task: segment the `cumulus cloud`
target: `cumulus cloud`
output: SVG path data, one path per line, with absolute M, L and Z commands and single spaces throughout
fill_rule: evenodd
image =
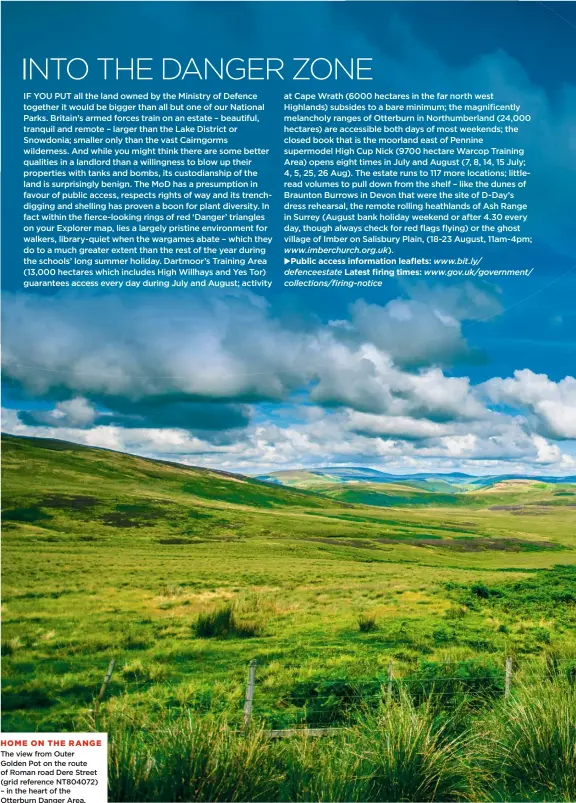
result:
M 44 410 L 22 411 L 20 417 L 23 422 L 30 425 L 44 425 L 59 428 L 65 427 L 82 429 L 92 427 L 100 416 L 94 406 L 83 397 L 76 397 L 66 401 L 58 402 L 52 410 Z
M 352 306 L 351 313 L 352 323 L 359 334 L 379 348 L 391 355 L 398 365 L 417 366 L 431 363 L 450 364 L 459 359 L 470 357 L 471 353 L 462 332 L 462 322 L 468 320 L 477 321 L 492 317 L 500 312 L 502 307 L 494 288 L 475 286 L 470 281 L 459 285 L 438 287 L 418 283 L 410 288 L 410 298 L 393 300 L 384 306 L 369 304 L 362 300 L 356 301 Z
M 494 464 L 507 461 L 522 465 L 570 468 L 570 456 L 552 440 L 575 437 L 576 381 L 571 376 L 557 383 L 526 370 L 476 386 L 466 376 L 450 376 L 445 366 L 448 356 L 466 353 L 461 321 L 482 319 L 499 305 L 495 293 L 463 286 L 452 288 L 413 288 L 411 294 L 380 306 L 356 301 L 346 321 L 286 321 L 257 296 L 198 297 L 169 304 L 137 296 L 128 303 L 116 298 L 11 296 L 5 304 L 5 377 L 20 394 L 19 409 L 6 412 L 3 425 L 8 432 L 66 439 L 97 446 L 247 471 L 302 464 L 313 465 L 337 462 L 383 463 L 402 467 L 434 461 L 443 465 Z M 395 333 L 393 323 L 406 315 L 411 325 L 402 337 Z M 439 343 L 432 344 L 431 315 Z M 26 394 L 35 401 L 26 410 Z M 412 340 L 408 351 L 403 340 Z
M 267 315 L 265 304 L 255 296 L 227 297 L 171 301 L 141 297 L 56 295 L 48 298 L 22 294 L 11 294 L 6 297 L 4 308 L 5 353 L 4 360 L 6 375 L 38 395 L 54 395 L 66 389 L 82 395 L 121 396 L 135 400 L 159 396 L 198 399 L 208 397 L 216 400 L 281 398 L 284 388 L 297 383 L 302 375 L 290 379 L 291 361 L 298 359 L 298 351 L 291 348 L 290 333 Z
M 576 379 L 570 375 L 557 382 L 551 381 L 546 374 L 537 374 L 528 369 L 514 371 L 514 376 L 507 378 L 493 378 L 484 384 L 483 389 L 490 400 L 497 403 L 524 408 L 534 416 L 537 425 L 544 435 L 557 439 L 567 439 L 576 438 Z
M 389 356 L 370 344 L 366 344 L 354 350 L 342 345 L 331 350 L 331 361 L 319 373 L 319 380 L 310 395 L 314 402 L 327 406 L 345 406 L 364 413 L 395 415 L 406 415 L 440 421 L 453 419 L 483 417 L 485 409 L 471 388 L 468 377 L 449 377 L 438 367 L 423 368 L 413 373 L 398 369 Z
M 396 299 L 383 306 L 354 303 L 346 327 L 314 321 L 295 326 L 275 317 L 265 301 L 250 294 L 234 296 L 207 296 L 167 303 L 158 299 L 57 295 L 49 298 L 15 294 L 7 297 L 4 307 L 4 377 L 33 395 L 69 404 L 74 397 L 111 413 L 108 422 L 137 427 L 146 422 L 154 426 L 177 426 L 192 430 L 246 427 L 250 418 L 249 403 L 284 400 L 300 387 L 313 386 L 312 399 L 321 404 L 350 406 L 361 411 L 441 416 L 477 414 L 479 405 L 470 398 L 464 381 L 447 379 L 437 367 L 432 374 L 426 366 L 443 363 L 466 350 L 460 321 L 479 317 L 497 304 L 489 293 L 467 287 L 427 290 L 428 304 L 423 289 L 415 288 L 418 298 Z M 63 423 L 67 408 L 56 408 L 52 415 L 29 414 L 30 423 Z M 420 366 L 420 372 L 406 372 L 406 363 Z
M 247 426 L 251 416 L 250 406 L 245 404 L 196 402 L 186 399 L 180 401 L 157 396 L 135 401 L 118 396 L 95 396 L 93 402 L 101 402 L 101 409 L 81 396 L 59 402 L 50 410 L 23 410 L 20 414 L 21 422 L 34 426 L 40 426 L 88 428 L 95 426 L 114 426 L 133 429 L 170 427 L 201 433 L 209 440 L 222 442 L 233 435 L 229 431 Z
M 309 467 L 332 464 L 352 464 L 375 465 L 390 471 L 430 470 L 435 471 L 466 470 L 472 473 L 533 472 L 565 473 L 576 471 L 575 459 L 544 437 L 526 432 L 519 420 L 496 414 L 488 427 L 476 423 L 472 430 L 464 424 L 437 424 L 409 419 L 372 417 L 346 410 L 333 412 L 309 407 L 303 420 L 278 423 L 270 420 L 259 424 L 252 424 L 227 443 L 214 443 L 180 429 L 127 429 L 113 425 L 82 429 L 25 425 L 14 410 L 4 410 L 4 430 L 14 434 L 59 438 L 89 445 L 179 461 L 192 465 L 203 465 L 249 473 L 296 467 Z
M 394 437 L 406 440 L 417 440 L 444 437 L 450 435 L 456 430 L 452 424 L 442 424 L 428 420 L 420 420 L 404 416 L 375 415 L 356 412 L 351 412 L 349 418 L 350 430 L 369 437 Z

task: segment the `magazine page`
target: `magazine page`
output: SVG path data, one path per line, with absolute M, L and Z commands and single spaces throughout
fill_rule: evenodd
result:
M 3 0 L 2 13 L 3 513 L 1 803 L 69 803 L 209 801 L 576 801 L 576 244 L 576 7 L 574 2 L 195 2 Z

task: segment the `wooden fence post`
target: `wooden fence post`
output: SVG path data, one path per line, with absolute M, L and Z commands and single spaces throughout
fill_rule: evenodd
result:
M 507 699 L 510 695 L 511 690 L 512 672 L 512 659 L 509 655 L 506 659 L 505 689 L 504 695 Z
M 387 688 L 388 698 L 390 702 L 392 698 L 393 686 L 393 663 L 391 659 L 388 665 L 388 683 Z
M 103 698 L 108 684 L 111 678 L 114 669 L 115 663 L 115 659 L 112 659 L 109 665 L 105 676 L 98 695 L 96 701 L 94 708 L 94 716 L 98 713 L 100 703 Z
M 249 726 L 251 719 L 253 703 L 256 673 L 257 659 L 253 659 L 249 665 L 244 708 L 243 713 L 243 722 L 245 729 Z

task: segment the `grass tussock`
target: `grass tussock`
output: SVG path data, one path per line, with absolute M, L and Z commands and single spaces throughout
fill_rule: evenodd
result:
M 492 785 L 501 791 L 501 799 L 523 801 L 576 801 L 576 686 L 563 680 L 552 683 L 543 682 L 536 687 L 532 685 L 516 690 L 510 700 L 492 711 L 483 725 L 487 734 L 484 738 L 485 767 L 491 775 Z
M 272 741 L 258 727 L 242 733 L 224 716 L 195 719 L 190 716 L 156 726 L 152 731 L 110 723 L 110 800 L 128 801 L 425 801 L 468 799 L 472 789 L 472 772 L 460 753 L 460 742 L 445 738 L 443 727 L 437 723 L 429 708 L 415 709 L 407 698 L 364 718 L 334 737 L 318 739 L 298 735 L 288 740 Z
M 405 694 L 375 710 L 362 711 L 342 729 L 325 738 L 311 738 L 303 732 L 289 739 L 272 741 L 258 725 L 242 732 L 237 720 L 226 713 L 201 716 L 164 714 L 146 722 L 129 717 L 121 708 L 99 725 L 110 732 L 110 801 L 288 801 L 488 801 L 572 801 L 576 799 L 576 690 L 564 681 L 544 682 L 535 695 L 533 687 L 521 690 L 486 714 L 462 725 L 460 708 L 442 716 L 430 703 L 417 704 Z
M 197 638 L 224 638 L 228 637 L 245 638 L 258 637 L 261 633 L 261 628 L 257 623 L 239 620 L 233 605 L 229 604 L 214 610 L 200 613 L 193 626 L 194 633 Z
M 160 720 L 153 724 L 149 731 L 143 732 L 141 728 L 112 722 L 110 734 L 109 796 L 112 801 L 240 801 L 272 799 L 279 780 L 278 772 L 269 752 L 270 744 L 257 729 L 241 735 L 224 716 L 197 718 L 190 716 L 181 716 L 174 721 Z
M 358 628 L 360 632 L 364 633 L 375 632 L 378 628 L 378 624 L 376 618 L 373 614 L 361 614 L 358 618 Z
M 428 704 L 416 708 L 407 696 L 403 695 L 396 704 L 382 707 L 378 712 L 369 715 L 359 724 L 357 740 L 360 751 L 364 757 L 367 800 L 382 801 L 445 801 L 469 798 L 473 788 L 473 778 L 467 758 L 465 748 L 472 738 L 466 734 L 455 737 L 450 734 L 449 724 L 438 718 Z

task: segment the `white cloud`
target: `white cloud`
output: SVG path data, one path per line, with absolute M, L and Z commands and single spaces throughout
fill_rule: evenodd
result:
M 440 416 L 480 414 L 480 404 L 471 397 L 466 380 L 446 379 L 439 368 L 425 368 L 466 350 L 457 316 L 472 317 L 491 304 L 488 293 L 464 288 L 428 289 L 432 312 L 422 300 L 397 299 L 382 307 L 358 302 L 352 306 L 350 326 L 345 328 L 313 321 L 295 326 L 273 316 L 267 302 L 250 294 L 231 296 L 205 296 L 162 303 L 159 299 L 57 295 L 49 298 L 18 294 L 7 296 L 4 307 L 5 354 L 3 359 L 5 376 L 22 385 L 28 393 L 55 399 L 63 392 L 114 409 L 120 396 L 152 413 L 144 401 L 154 399 L 155 406 L 174 404 L 174 400 L 219 402 L 280 401 L 302 386 L 316 385 L 311 398 L 325 405 L 347 405 L 361 411 Z M 409 329 L 396 331 L 398 310 L 408 315 Z M 407 360 L 424 367 L 413 375 L 402 367 Z
M 349 425 L 351 430 L 368 436 L 395 437 L 409 440 L 414 439 L 444 437 L 452 432 L 454 428 L 449 424 L 441 424 L 427 420 L 419 420 L 404 416 L 374 415 L 352 411 L 349 416 Z
M 98 413 L 94 406 L 84 398 L 80 397 L 76 397 L 69 400 L 58 402 L 52 410 L 35 412 L 31 417 L 38 423 L 56 427 L 83 428 L 92 426 L 98 416 Z
M 430 470 L 435 471 L 465 470 L 472 473 L 529 472 L 535 469 L 552 473 L 574 472 L 576 461 L 556 444 L 539 435 L 527 433 L 518 419 L 495 413 L 488 421 L 440 423 L 403 417 L 375 416 L 348 410 L 332 412 L 316 408 L 308 409 L 309 414 L 297 422 L 252 424 L 225 444 L 215 444 L 178 429 L 124 428 L 111 425 L 85 429 L 66 427 L 30 426 L 22 423 L 16 411 L 4 411 L 3 430 L 15 434 L 42 437 L 55 437 L 84 444 L 155 457 L 175 459 L 191 465 L 202 465 L 250 473 L 286 468 L 335 464 L 354 464 L 375 465 L 390 471 Z
M 516 370 L 511 378 L 494 378 L 484 383 L 483 390 L 491 401 L 516 407 L 522 407 L 532 413 L 543 434 L 553 438 L 564 439 L 576 438 L 576 379 L 570 375 L 557 382 L 551 381 L 546 374 L 537 374 L 528 369 Z
M 433 326 L 453 333 L 442 341 L 444 356 L 457 344 L 465 350 L 459 323 L 464 317 L 480 316 L 491 295 L 460 288 L 426 288 L 407 299 L 397 299 L 383 306 L 356 303 L 345 326 L 311 320 L 294 324 L 274 316 L 266 302 L 254 296 L 208 297 L 170 303 L 170 310 L 146 298 L 125 305 L 120 299 L 59 296 L 43 298 L 12 296 L 5 306 L 5 377 L 37 399 L 33 410 L 7 411 L 4 423 L 7 432 L 66 439 L 85 444 L 245 471 L 340 462 L 402 467 L 419 465 L 493 466 L 502 464 L 570 471 L 572 457 L 551 440 L 576 438 L 576 380 L 569 376 L 559 382 L 526 370 L 474 386 L 467 376 L 450 376 L 435 360 L 425 296 L 432 308 Z M 390 322 L 405 317 L 410 322 L 412 369 Z
M 501 304 L 493 288 L 475 286 L 469 282 L 448 286 L 432 286 L 420 283 L 410 287 L 410 299 L 394 299 L 384 306 L 367 303 L 360 299 L 351 306 L 351 319 L 354 327 L 363 338 L 391 356 L 399 365 L 448 364 L 467 355 L 469 350 L 462 333 L 461 322 L 467 320 L 481 320 L 501 312 Z

